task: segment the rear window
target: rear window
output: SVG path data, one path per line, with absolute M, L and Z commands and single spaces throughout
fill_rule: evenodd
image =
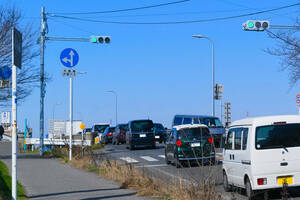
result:
M 153 131 L 153 126 L 154 126 L 152 121 L 150 120 L 146 120 L 144 121 L 135 121 L 131 123 L 131 126 L 132 132 L 142 132 Z
M 128 129 L 128 125 L 120 125 L 120 128 L 119 126 L 120 130 L 127 131 Z
M 178 131 L 178 139 L 201 139 L 203 137 L 211 137 L 210 133 L 209 132 L 208 128 L 185 128 L 187 129 L 182 129 Z
M 108 132 L 114 132 L 115 128 L 109 128 Z
M 182 123 L 182 118 L 180 117 L 175 117 L 174 122 L 174 126 L 179 125 L 183 124 Z
M 154 128 L 157 130 L 164 130 L 164 128 L 162 124 L 154 124 Z
M 294 147 L 300 147 L 300 124 L 281 124 L 279 125 L 261 126 L 256 128 L 256 136 L 255 141 L 256 149 L 271 149 L 275 148 Z
M 109 125 L 95 125 L 94 127 L 95 131 L 100 132 L 98 133 L 103 133 L 108 126 L 109 128 Z
M 184 118 L 183 123 L 184 124 L 192 124 L 192 118 Z

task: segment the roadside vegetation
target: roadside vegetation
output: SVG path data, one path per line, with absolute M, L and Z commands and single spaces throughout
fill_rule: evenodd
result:
M 94 147 L 90 147 L 84 148 L 84 157 L 80 147 L 73 146 L 73 158 L 71 162 L 68 161 L 68 148 L 56 148 L 51 151 L 51 156 L 58 158 L 64 163 L 69 163 L 72 167 L 96 173 L 100 176 L 117 182 L 120 184 L 120 188 L 136 190 L 138 195 L 165 200 L 194 200 L 198 199 L 205 200 L 221 200 L 222 198 L 220 194 L 215 191 L 215 185 L 211 183 L 187 184 L 183 182 L 174 181 L 172 184 L 165 182 L 157 178 L 152 177 L 130 164 L 122 164 L 117 161 L 108 159 L 103 155 L 99 154 L 95 155 L 93 152 Z
M 9 171 L 5 164 L 1 161 L 0 162 L 0 200 L 10 200 L 11 198 L 11 176 L 9 175 Z M 18 182 L 17 187 L 17 189 L 18 199 L 22 200 L 26 200 L 27 199 L 26 195 L 25 190 L 22 185 L 21 186 Z

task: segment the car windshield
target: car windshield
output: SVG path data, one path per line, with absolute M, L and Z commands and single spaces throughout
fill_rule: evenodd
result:
M 156 130 L 165 130 L 162 124 L 154 124 L 155 131 Z
M 201 124 L 205 124 L 206 125 L 210 128 L 214 128 L 223 127 L 219 119 L 217 118 L 200 118 L 200 120 Z
M 255 141 L 256 149 L 268 149 L 279 148 L 296 147 L 300 147 L 300 124 L 282 124 L 278 125 L 274 125 L 257 127 L 256 130 L 256 137 Z
M 153 126 L 154 126 L 152 121 L 150 120 L 146 120 L 144 121 L 135 121 L 131 123 L 131 126 L 132 132 L 142 132 L 153 131 Z
M 120 125 L 120 130 L 127 131 L 128 129 L 128 125 Z
M 184 128 L 186 129 L 182 129 L 178 131 L 178 139 L 199 139 L 200 141 L 201 137 L 203 137 L 208 138 L 206 137 L 211 137 L 210 133 L 209 132 L 208 128 Z
M 96 132 L 103 133 L 108 126 L 109 128 L 109 125 L 95 125 L 94 129 L 95 129 Z

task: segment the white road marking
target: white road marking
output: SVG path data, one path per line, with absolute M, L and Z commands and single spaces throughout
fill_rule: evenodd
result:
M 142 159 L 146 160 L 151 162 L 158 161 L 158 160 L 149 156 L 141 156 Z
M 159 164 L 157 165 L 147 165 L 137 166 L 137 168 L 141 168 L 154 167 L 164 167 L 169 165 L 163 164 Z
M 158 157 L 165 158 L 165 155 L 158 155 Z
M 132 158 L 128 157 L 120 157 L 120 159 L 126 161 L 128 163 L 138 163 L 138 161 Z

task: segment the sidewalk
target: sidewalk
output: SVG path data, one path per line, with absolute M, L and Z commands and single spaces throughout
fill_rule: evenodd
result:
M 118 185 L 110 181 L 101 178 L 95 174 L 72 168 L 70 166 L 61 164 L 59 161 L 52 159 L 28 158 L 20 158 L 18 161 L 18 181 L 26 188 L 28 199 L 38 200 L 42 199 L 71 200 L 86 200 L 99 199 L 122 200 L 148 200 L 149 198 L 135 196 L 135 191 L 123 189 L 120 189 Z M 11 171 L 11 158 L 6 158 L 2 155 L 2 160 L 8 167 Z M 7 145 L 0 144 L 0 154 L 2 154 L 1 148 Z

